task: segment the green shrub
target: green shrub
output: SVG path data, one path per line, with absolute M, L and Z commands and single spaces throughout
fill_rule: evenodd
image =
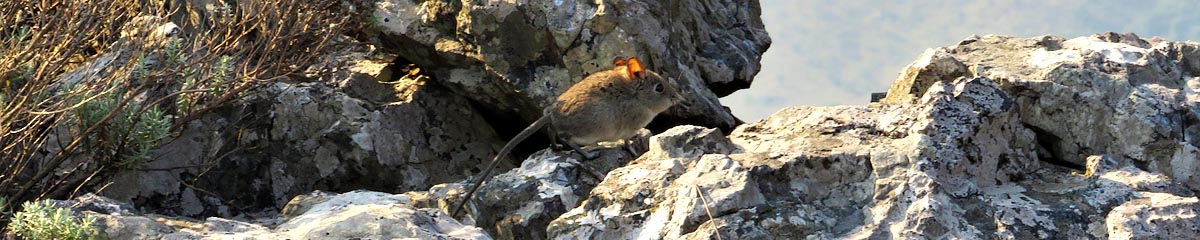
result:
M 27 202 L 23 204 L 23 210 L 14 214 L 9 225 L 9 231 L 21 237 L 28 239 L 91 239 L 96 235 L 96 231 L 92 226 L 95 221 L 95 217 L 87 216 L 81 218 L 75 217 L 69 209 L 55 207 L 53 202 L 46 200 Z
M 226 86 L 231 79 L 230 73 L 232 61 L 232 57 L 228 55 L 221 55 L 213 66 L 203 69 L 204 71 L 195 66 L 188 66 L 181 71 L 178 79 L 180 91 L 189 91 L 206 90 L 178 96 L 176 100 L 176 112 L 181 115 L 190 113 L 200 105 L 207 103 L 206 100 L 214 98 L 218 96 L 226 91 Z M 168 55 L 172 55 L 168 47 Z
M 118 161 L 118 166 L 127 169 L 135 169 L 152 160 L 153 149 L 161 139 L 165 138 L 169 135 L 171 123 L 164 113 L 156 108 L 152 108 L 140 114 L 134 112 L 126 113 L 129 117 L 128 121 L 133 121 L 132 134 L 127 139 L 127 148 L 132 151 L 128 154 L 120 157 Z
M 107 157 L 115 162 L 117 166 L 123 169 L 136 169 L 152 159 L 153 150 L 159 141 L 169 136 L 172 120 L 156 107 L 150 107 L 143 111 L 140 103 L 131 102 L 127 105 L 111 120 L 102 122 L 107 114 L 114 109 L 119 101 L 120 95 L 115 93 L 109 93 L 84 104 L 75 111 L 75 115 L 80 121 L 76 131 L 82 131 L 91 125 L 100 124 L 104 126 L 94 133 L 84 138 L 84 147 L 98 153 L 115 153 L 110 156 L 96 156 L 101 159 Z

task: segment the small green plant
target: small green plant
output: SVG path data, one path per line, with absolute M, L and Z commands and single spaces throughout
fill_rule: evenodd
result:
M 211 83 L 210 89 L 210 93 L 216 95 L 216 94 L 225 90 L 223 84 L 229 79 L 230 62 L 232 58 L 228 55 L 222 55 L 219 59 L 217 64 L 212 70 L 212 75 L 208 83 Z
M 139 115 L 132 112 L 126 115 L 130 117 L 129 121 L 134 121 L 131 136 L 128 137 L 127 147 L 132 151 L 118 160 L 118 166 L 124 169 L 135 169 L 152 160 L 153 149 L 157 145 L 158 141 L 168 136 L 171 125 L 170 121 L 164 114 L 164 113 L 156 108 L 152 108 Z M 136 115 L 137 119 L 132 119 Z
M 187 114 L 213 97 L 218 96 L 226 90 L 226 84 L 229 84 L 232 57 L 228 55 L 222 55 L 213 66 L 201 74 L 194 66 L 189 66 L 180 72 L 179 82 L 180 86 L 180 91 L 197 90 L 207 89 L 208 90 L 198 92 L 180 95 L 176 100 L 176 107 L 179 115 Z
M 131 74 L 131 78 L 139 83 L 145 80 L 150 70 L 147 64 L 147 58 L 145 54 L 141 54 L 136 57 L 135 62 L 135 66 L 134 70 Z
M 115 107 L 117 99 L 114 97 L 115 93 L 109 93 L 84 104 L 76 110 L 76 115 L 80 121 L 79 128 L 85 128 L 100 123 L 110 110 Z M 83 101 L 85 99 L 79 99 L 79 101 Z
M 177 65 L 181 65 L 187 63 L 187 57 L 183 50 L 183 39 L 177 36 L 170 36 L 167 42 L 167 45 L 165 51 L 166 59 L 169 64 Z
M 176 105 L 178 114 L 182 115 L 191 112 L 196 104 L 199 97 L 192 94 L 184 94 L 176 97 Z M 180 81 L 180 90 L 182 91 L 191 89 L 196 88 L 197 82 L 195 77 L 189 74 L 190 75 L 181 76 L 178 81 Z M 181 72 L 181 74 L 192 71 L 192 67 L 188 67 L 185 71 Z
M 75 217 L 68 209 L 56 207 L 52 201 L 45 200 L 27 202 L 23 204 L 23 210 L 14 214 L 9 225 L 9 231 L 21 237 L 28 239 L 93 239 L 97 232 L 92 226 L 96 220 L 93 216 L 86 216 L 82 218 Z
M 135 169 L 152 160 L 153 149 L 161 139 L 166 138 L 170 133 L 171 122 L 169 117 L 162 111 L 156 107 L 150 107 L 143 111 L 140 103 L 132 102 L 120 109 L 118 114 L 110 120 L 102 123 L 106 115 L 118 106 L 121 94 L 116 93 L 108 93 L 84 104 L 75 111 L 75 116 L 80 121 L 76 128 L 80 131 L 96 124 L 103 124 L 99 130 L 84 138 L 84 146 L 99 153 L 116 153 L 110 157 L 117 166 L 123 169 Z

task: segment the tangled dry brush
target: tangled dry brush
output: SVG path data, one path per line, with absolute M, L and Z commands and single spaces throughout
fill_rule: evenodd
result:
M 12 0 L 0 2 L 0 133 L 0 196 L 6 197 L 5 212 L 26 201 L 47 198 L 65 198 L 83 192 L 102 188 L 106 179 L 121 171 L 144 171 L 140 165 L 153 159 L 153 148 L 172 139 L 182 127 L 206 113 L 230 106 L 248 91 L 266 82 L 293 80 L 322 54 L 336 48 L 336 38 L 353 27 L 339 1 L 277 0 L 229 1 L 183 0 L 47 1 Z

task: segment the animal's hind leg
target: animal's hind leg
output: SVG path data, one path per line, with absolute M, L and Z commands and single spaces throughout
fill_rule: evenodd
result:
M 623 139 L 622 141 L 624 150 L 628 151 L 631 155 L 635 158 L 639 156 L 649 150 L 649 140 L 651 133 L 647 130 L 641 129 L 638 133 L 628 139 Z
M 591 174 L 599 180 L 604 180 L 605 174 L 587 165 L 585 165 L 571 158 L 566 158 L 566 161 Z M 599 157 L 599 153 L 595 152 L 588 152 L 584 150 L 579 146 L 574 144 L 567 141 L 563 141 L 564 144 L 571 147 L 573 150 L 581 155 L 587 160 L 591 160 Z
M 572 158 L 564 158 L 567 162 L 577 167 L 583 171 L 588 173 L 595 177 L 599 180 L 604 180 L 605 174 L 596 169 L 582 163 Z
M 567 141 L 563 141 L 564 144 L 572 148 L 575 152 L 580 154 L 581 155 L 586 159 L 584 160 L 591 160 L 596 158 L 599 157 L 599 154 L 594 152 L 589 152 L 583 149 L 579 146 L 574 144 Z

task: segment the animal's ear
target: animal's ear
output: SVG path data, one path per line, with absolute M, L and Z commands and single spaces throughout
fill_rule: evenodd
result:
M 645 70 L 640 61 L 635 57 L 631 57 L 625 61 L 626 69 L 627 76 L 632 79 L 639 79 L 645 76 L 644 70 Z
M 628 60 L 624 57 L 618 56 L 617 58 L 616 56 L 613 60 L 614 67 L 626 65 L 627 61 Z

